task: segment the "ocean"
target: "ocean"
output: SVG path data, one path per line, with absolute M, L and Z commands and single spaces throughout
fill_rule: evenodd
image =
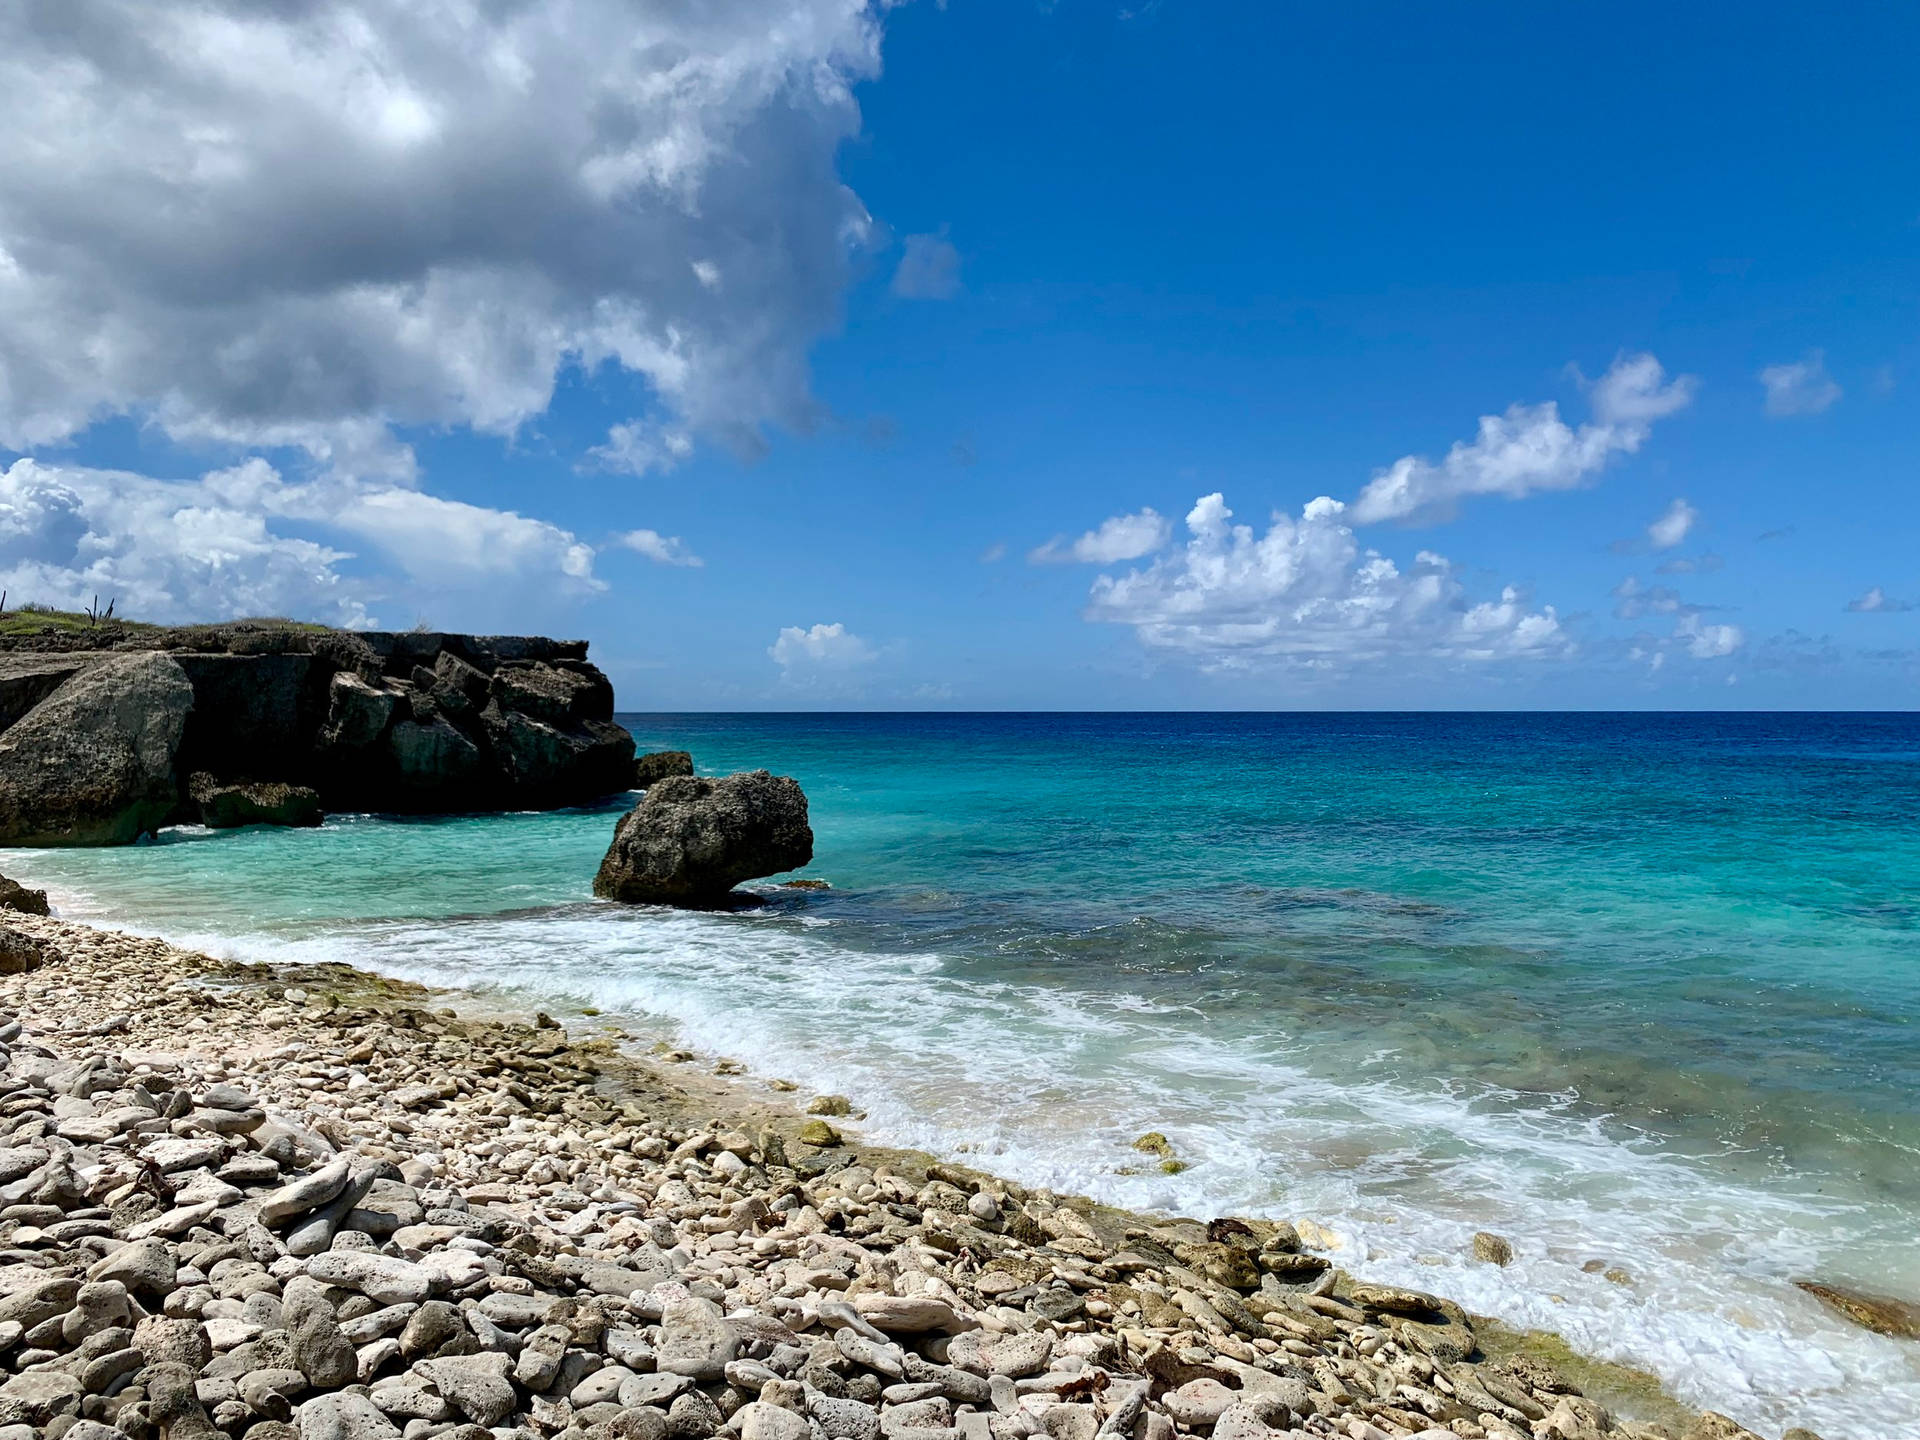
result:
M 1920 1300 L 1920 717 L 1905 715 L 992 715 L 622 715 L 643 749 L 690 748 L 702 774 L 763 767 L 798 777 L 811 800 L 821 892 L 775 891 L 746 913 L 682 914 L 595 902 L 589 885 L 620 809 L 434 819 L 339 816 L 316 831 L 175 832 L 123 851 L 0 851 L 0 871 L 51 890 L 63 912 L 255 959 L 335 959 L 440 984 L 487 987 L 562 1014 L 593 1006 L 658 1037 L 857 1102 L 868 1138 L 944 1152 L 1028 1182 L 1171 1213 L 1308 1216 L 1334 1232 L 1349 1270 L 1450 1295 L 1475 1312 L 1559 1333 L 1576 1349 L 1652 1371 L 1677 1395 L 1770 1434 L 1799 1423 L 1835 1440 L 1920 1436 L 1920 1346 L 1853 1329 L 1790 1283 L 1808 1277 Z M 1161 1130 L 1189 1168 L 1167 1175 L 1130 1143 Z M 1507 1236 L 1517 1256 L 1505 1269 L 1471 1259 L 1473 1232 Z

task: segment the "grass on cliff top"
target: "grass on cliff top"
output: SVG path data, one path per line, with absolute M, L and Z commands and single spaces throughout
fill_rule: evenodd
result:
M 144 622 L 126 620 L 116 615 L 113 620 L 96 622 L 85 612 L 23 607 L 0 612 L 0 636 L 35 635 L 50 630 L 61 632 L 81 632 L 108 626 L 133 631 L 150 631 L 161 628 Z
M 204 629 L 240 626 L 327 634 L 335 628 L 323 624 L 280 617 L 245 617 L 180 626 L 167 626 L 126 618 L 117 614 L 110 620 L 103 618 L 97 621 L 84 611 L 68 611 L 36 606 L 24 606 L 0 612 L 0 638 L 38 635 L 51 631 L 61 633 L 83 633 L 95 630 L 112 630 L 123 633 L 151 633 L 174 629 Z

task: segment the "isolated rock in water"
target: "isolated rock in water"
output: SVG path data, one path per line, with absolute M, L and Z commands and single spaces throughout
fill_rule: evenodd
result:
M 1505 1267 L 1515 1258 L 1512 1246 L 1507 1239 L 1491 1232 L 1482 1231 L 1475 1233 L 1472 1239 L 1472 1251 L 1477 1260 Z
M 244 781 L 224 784 L 205 772 L 196 772 L 188 782 L 188 799 L 201 824 L 217 829 L 261 824 L 298 827 L 318 826 L 323 819 L 318 792 L 311 788 L 276 782 L 256 783 Z
M 690 776 L 695 774 L 691 754 L 686 751 L 661 751 L 638 756 L 634 759 L 633 788 L 647 790 L 658 780 L 672 776 Z
M 40 968 L 54 953 L 42 942 L 22 932 L 7 926 L 0 926 L 0 974 L 22 973 Z
M 0 842 L 29 845 L 104 845 L 128 843 L 164 823 L 178 802 L 175 757 L 193 699 L 193 689 L 178 663 L 162 653 L 111 655 L 70 679 L 0 737 Z
M 1873 1295 L 1819 1282 L 1801 1280 L 1794 1282 L 1797 1287 L 1818 1299 L 1853 1323 L 1876 1333 L 1897 1338 L 1920 1339 L 1920 1305 L 1890 1297 Z
M 31 889 L 5 876 L 0 876 L 0 909 L 8 909 L 24 913 L 45 916 L 50 913 L 46 891 Z
M 719 902 L 740 882 L 803 866 L 812 860 L 813 840 L 804 793 L 792 777 L 776 777 L 763 770 L 714 779 L 679 775 L 658 780 L 621 822 L 593 884 L 597 896 L 630 902 L 699 906 Z

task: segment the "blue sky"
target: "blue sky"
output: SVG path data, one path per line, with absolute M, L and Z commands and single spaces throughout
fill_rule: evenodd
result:
M 502 6 L 493 35 L 439 26 L 434 7 L 318 0 L 265 17 L 235 0 L 162 15 L 126 0 L 118 23 L 146 53 L 49 11 L 1 20 L 0 73 L 29 119 L 0 166 L 0 578 L 14 600 L 121 593 L 122 607 L 168 619 L 273 609 L 353 622 L 585 634 L 630 708 L 1825 707 L 1907 707 L 1920 679 L 1920 160 L 1920 20 L 1910 7 L 1710 8 L 1022 3 L 719 2 L 689 16 L 624 0 Z

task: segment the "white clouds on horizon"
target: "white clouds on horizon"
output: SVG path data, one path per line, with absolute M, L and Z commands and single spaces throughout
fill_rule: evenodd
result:
M 1645 586 L 1634 576 L 1625 577 L 1613 591 L 1615 618 L 1635 620 L 1651 616 L 1673 616 L 1674 625 L 1667 637 L 1641 635 L 1633 659 L 1652 655 L 1652 669 L 1658 670 L 1664 663 L 1668 649 L 1679 646 L 1695 660 L 1710 660 L 1733 655 L 1746 645 L 1745 631 L 1737 625 L 1705 621 L 1706 607 L 1688 603 L 1675 589 L 1665 586 Z
M 847 630 L 843 623 L 815 623 L 809 629 L 796 626 L 783 627 L 767 653 L 781 668 L 785 679 L 803 678 L 822 672 L 844 672 L 867 664 L 878 658 L 878 651 L 863 638 Z
M 860 125 L 851 85 L 879 68 L 879 22 L 869 0 L 793 0 L 773 15 L 753 0 L 638 7 L 615 0 L 499 0 L 484 6 L 411 6 L 403 0 L 314 0 L 267 6 L 232 0 L 169 7 L 105 0 L 95 5 L 0 7 L 0 72 L 11 143 L 0 149 L 0 445 L 22 451 L 67 440 L 100 418 L 129 413 L 179 441 L 301 449 L 337 474 L 410 481 L 414 462 L 394 426 L 462 426 L 505 436 L 546 410 L 561 372 L 610 365 L 637 378 L 646 396 L 597 457 L 612 469 L 671 465 L 697 434 L 751 454 L 769 424 L 803 429 L 813 421 L 806 350 L 836 322 L 853 254 L 867 244 L 872 221 L 835 172 L 836 149 Z
M 1530 610 L 1518 588 L 1505 586 L 1496 600 L 1471 603 L 1456 569 L 1443 557 L 1424 550 L 1404 573 L 1392 560 L 1358 545 L 1343 504 L 1325 497 L 1308 502 L 1297 519 L 1275 512 L 1264 536 L 1245 525 L 1233 525 L 1222 494 L 1201 497 L 1186 517 L 1189 542 L 1145 568 L 1097 578 L 1091 590 L 1088 619 L 1129 625 L 1148 648 L 1190 657 L 1209 669 L 1238 668 L 1266 659 L 1326 669 L 1407 657 L 1468 661 L 1558 657 L 1573 649 L 1552 607 Z
M 206 620 L 249 614 L 283 614 L 352 626 L 376 623 L 375 603 L 404 597 L 410 585 L 430 587 L 443 597 L 527 585 L 529 594 L 590 594 L 605 587 L 593 574 L 594 549 L 560 527 L 517 514 L 439 498 L 411 488 L 333 478 L 293 483 L 258 458 L 190 480 L 172 480 L 22 459 L 0 473 L 0 581 L 15 606 L 30 601 L 64 607 L 86 603 L 94 593 L 117 596 L 121 613 L 156 621 Z M 347 551 L 285 529 L 289 524 L 350 537 L 359 548 Z
M 1515 403 L 1503 415 L 1482 415 L 1474 441 L 1456 443 L 1439 463 L 1411 454 L 1375 474 L 1351 506 L 1351 524 L 1368 525 L 1394 520 L 1415 522 L 1449 518 L 1460 500 L 1473 496 L 1494 495 L 1517 500 L 1538 492 L 1570 490 L 1588 483 L 1614 456 L 1635 453 L 1651 434 L 1653 422 L 1687 407 L 1698 385 L 1694 377 L 1681 375 L 1669 382 L 1659 361 L 1650 354 L 1622 356 L 1588 389 L 1593 419 L 1575 429 L 1566 424 L 1553 400 L 1530 406 Z
M 1846 613 L 1903 613 L 1915 609 L 1914 603 L 1888 596 L 1881 586 L 1876 585 L 1868 588 L 1863 594 L 1848 603 L 1845 607 Z
M 1684 497 L 1673 500 L 1665 512 L 1647 527 L 1648 541 L 1654 550 L 1670 550 L 1684 542 L 1698 519 L 1698 512 Z
M 1842 397 L 1842 389 L 1825 371 L 1823 350 L 1813 348 L 1799 361 L 1768 366 L 1761 371 L 1758 378 L 1764 389 L 1766 414 L 1777 418 L 1818 415 L 1828 409 Z
M 1112 564 L 1140 558 L 1167 545 L 1172 533 L 1171 523 L 1148 506 L 1136 513 L 1112 517 L 1070 543 L 1064 536 L 1058 536 L 1029 552 L 1028 561 L 1034 564 L 1063 563 Z

